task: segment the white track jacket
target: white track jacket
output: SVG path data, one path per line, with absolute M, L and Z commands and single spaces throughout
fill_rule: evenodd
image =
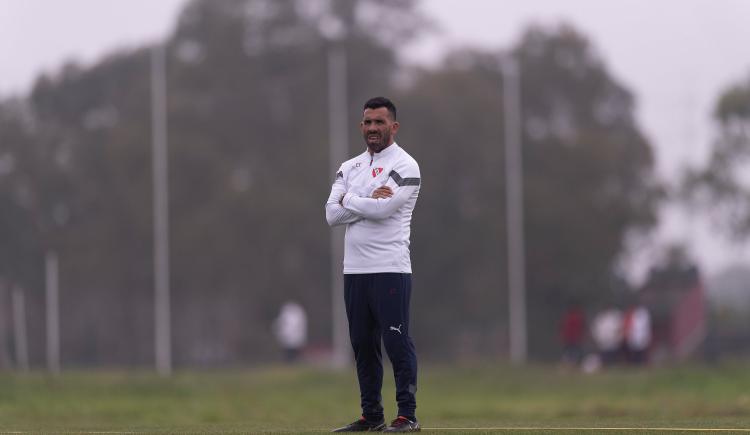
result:
M 420 190 L 420 171 L 417 162 L 394 142 L 382 151 L 371 156 L 368 150 L 358 156 L 343 163 L 336 174 L 330 195 L 325 205 L 327 222 L 331 226 L 346 224 L 344 267 L 343 274 L 387 273 L 411 273 L 410 250 L 410 226 L 412 214 Z M 392 197 L 384 199 L 371 199 L 372 191 L 384 185 L 390 186 L 394 193 Z

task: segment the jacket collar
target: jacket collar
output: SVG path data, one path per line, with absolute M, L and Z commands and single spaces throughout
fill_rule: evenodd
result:
M 398 144 L 394 141 L 393 143 L 381 151 L 382 152 L 372 154 L 372 159 L 373 161 L 382 159 L 392 155 L 396 153 L 399 148 Z M 366 156 L 370 157 L 369 149 L 364 152 Z

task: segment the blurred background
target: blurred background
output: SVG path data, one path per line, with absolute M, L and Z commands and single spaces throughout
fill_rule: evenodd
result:
M 176 0 L 112 2 L 77 0 L 58 2 L 0 0 L 0 369 L 156 366 L 167 374 L 172 367 L 248 366 L 294 359 L 325 365 L 347 351 L 346 324 L 341 322 L 340 239 L 325 223 L 323 206 L 338 163 L 364 150 L 357 126 L 365 99 L 388 95 L 399 108 L 399 144 L 420 162 L 423 185 L 412 223 L 412 331 L 422 361 L 514 360 L 580 363 L 589 369 L 624 361 L 657 364 L 746 356 L 750 351 L 750 182 L 747 159 L 750 149 L 750 3 L 739 0 L 594 1 L 322 0 Z

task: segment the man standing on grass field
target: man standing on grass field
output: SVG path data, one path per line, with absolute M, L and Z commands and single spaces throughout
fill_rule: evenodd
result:
M 375 431 L 396 432 L 413 432 L 421 430 L 416 418 L 417 363 L 414 345 L 409 335 L 409 312 L 411 288 L 410 225 L 420 186 L 420 173 L 418 163 L 394 142 L 394 138 L 399 128 L 395 105 L 385 97 L 377 97 L 366 101 L 360 126 L 367 148 L 362 154 L 343 163 L 337 172 L 326 206 L 326 217 L 330 226 L 346 224 L 344 267 L 344 293 L 350 338 L 355 358 L 361 397 L 362 417 L 356 421 L 333 432 Z M 394 370 L 398 416 L 386 427 L 383 412 L 381 390 L 383 378 L 381 338 Z

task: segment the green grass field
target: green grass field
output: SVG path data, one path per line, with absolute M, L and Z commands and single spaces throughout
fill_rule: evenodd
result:
M 733 431 L 712 432 L 706 429 L 750 429 L 750 363 L 728 363 L 720 366 L 699 366 L 636 370 L 621 369 L 590 375 L 564 371 L 548 366 L 517 368 L 506 366 L 429 366 L 421 368 L 418 398 L 418 415 L 426 433 L 501 433 L 505 434 L 596 433 L 729 433 Z M 214 372 L 179 372 L 168 380 L 145 372 L 69 372 L 55 378 L 39 373 L 24 375 L 0 374 L 0 433 L 14 431 L 39 433 L 82 432 L 193 433 L 323 433 L 358 416 L 358 392 L 353 369 L 338 372 L 314 368 L 268 367 L 254 369 Z M 384 393 L 387 418 L 392 418 L 394 411 L 392 378 L 388 365 Z M 694 428 L 703 431 L 653 431 L 644 428 Z M 642 428 L 638 430 L 588 430 L 559 428 Z M 448 431 L 442 428 L 502 428 Z

